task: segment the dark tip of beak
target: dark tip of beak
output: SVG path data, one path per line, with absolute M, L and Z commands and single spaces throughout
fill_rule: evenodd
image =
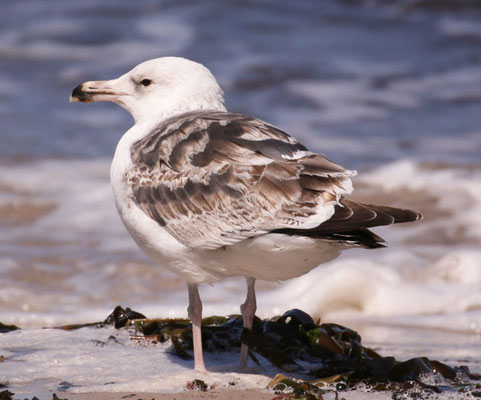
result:
M 86 92 L 82 89 L 83 85 L 84 84 L 81 84 L 76 87 L 73 90 L 70 96 L 70 102 L 85 102 L 87 103 L 91 101 L 91 93 Z

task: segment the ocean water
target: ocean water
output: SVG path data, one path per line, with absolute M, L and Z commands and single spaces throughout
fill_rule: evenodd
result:
M 14 353 L 15 339 L 31 347 L 61 344 L 62 332 L 40 340 L 38 328 L 103 320 L 118 303 L 151 316 L 186 316 L 187 299 L 185 282 L 146 259 L 126 232 L 117 216 L 109 183 L 109 164 L 117 141 L 133 122 L 126 112 L 112 104 L 69 104 L 68 99 L 71 89 L 82 81 L 115 78 L 145 59 L 168 55 L 181 56 L 200 61 L 211 69 L 225 91 L 228 110 L 257 116 L 292 134 L 310 148 L 361 174 L 354 181 L 354 198 L 366 202 L 413 208 L 425 215 L 423 221 L 413 224 L 375 229 L 390 244 L 386 250 L 348 250 L 340 258 L 300 278 L 283 283 L 258 282 L 258 316 L 269 317 L 296 306 L 325 321 L 345 323 L 360 330 L 364 340 L 399 357 L 428 354 L 454 363 L 463 361 L 480 371 L 481 353 L 481 51 L 481 3 L 471 0 L 407 0 L 389 4 L 379 1 L 343 1 L 263 2 L 87 1 L 78 2 L 4 0 L 0 8 L 0 321 L 30 329 L 15 338 L 0 335 L 0 354 L 34 363 L 22 378 L 21 368 L 1 374 L 7 363 L 0 363 L 0 374 L 30 389 L 36 379 L 55 386 L 58 380 L 77 379 L 61 371 L 50 376 L 42 375 L 47 356 L 31 359 L 28 352 Z M 206 315 L 237 313 L 245 295 L 243 279 L 233 279 L 200 289 Z

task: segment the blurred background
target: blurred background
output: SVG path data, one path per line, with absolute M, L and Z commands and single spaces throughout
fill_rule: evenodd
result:
M 392 336 L 379 336 L 382 327 L 399 326 L 460 334 L 458 340 L 471 357 L 476 357 L 481 331 L 481 3 L 475 0 L 402 0 L 398 1 L 308 0 L 295 2 L 263 1 L 106 1 L 3 0 L 0 4 L 0 321 L 30 328 L 101 320 L 119 303 L 151 316 L 186 315 L 187 297 L 184 282 L 147 260 L 126 233 L 115 211 L 109 181 L 109 165 L 118 139 L 134 123 L 126 112 L 113 104 L 69 104 L 71 88 L 84 81 L 116 78 L 146 59 L 176 55 L 192 59 L 209 67 L 225 91 L 228 110 L 257 116 L 292 134 L 310 148 L 351 169 L 358 169 L 361 177 L 354 179 L 355 199 L 416 209 L 426 216 L 421 223 L 376 229 L 390 244 L 389 250 L 351 250 L 331 264 L 284 284 L 259 282 L 259 316 L 272 316 L 291 307 L 299 307 L 324 320 L 379 327 L 369 333 L 370 340 L 394 340 Z M 228 280 L 220 285 L 201 287 L 206 314 L 225 314 L 236 312 L 245 295 L 242 280 Z

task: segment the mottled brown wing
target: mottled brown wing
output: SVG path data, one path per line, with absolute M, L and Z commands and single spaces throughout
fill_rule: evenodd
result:
M 313 228 L 330 218 L 341 195 L 351 192 L 350 178 L 355 172 L 346 170 L 321 155 L 312 153 L 290 136 L 265 122 L 243 115 L 209 111 L 184 114 L 165 122 L 149 135 L 132 146 L 131 155 L 134 167 L 125 175 L 132 187 L 133 196 L 138 206 L 149 216 L 155 220 L 180 242 L 192 248 L 216 248 L 277 229 L 286 228 Z

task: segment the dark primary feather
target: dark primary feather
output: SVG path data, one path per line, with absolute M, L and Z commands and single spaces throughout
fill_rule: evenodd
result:
M 422 215 L 414 211 L 407 209 L 402 209 L 384 206 L 370 205 L 358 203 L 345 199 L 340 200 L 341 205 L 336 205 L 334 215 L 328 220 L 313 229 L 281 229 L 273 232 L 294 235 L 299 235 L 342 242 L 346 242 L 370 248 L 383 247 L 384 240 L 366 228 L 400 223 L 411 222 L 421 219 Z
M 331 241 L 348 244 L 354 246 L 358 246 L 366 248 L 379 248 L 386 247 L 383 243 L 385 242 L 381 237 L 375 234 L 371 231 L 364 228 L 359 228 L 361 229 L 350 231 L 346 231 L 338 233 L 320 233 L 308 235 L 309 237 Z

